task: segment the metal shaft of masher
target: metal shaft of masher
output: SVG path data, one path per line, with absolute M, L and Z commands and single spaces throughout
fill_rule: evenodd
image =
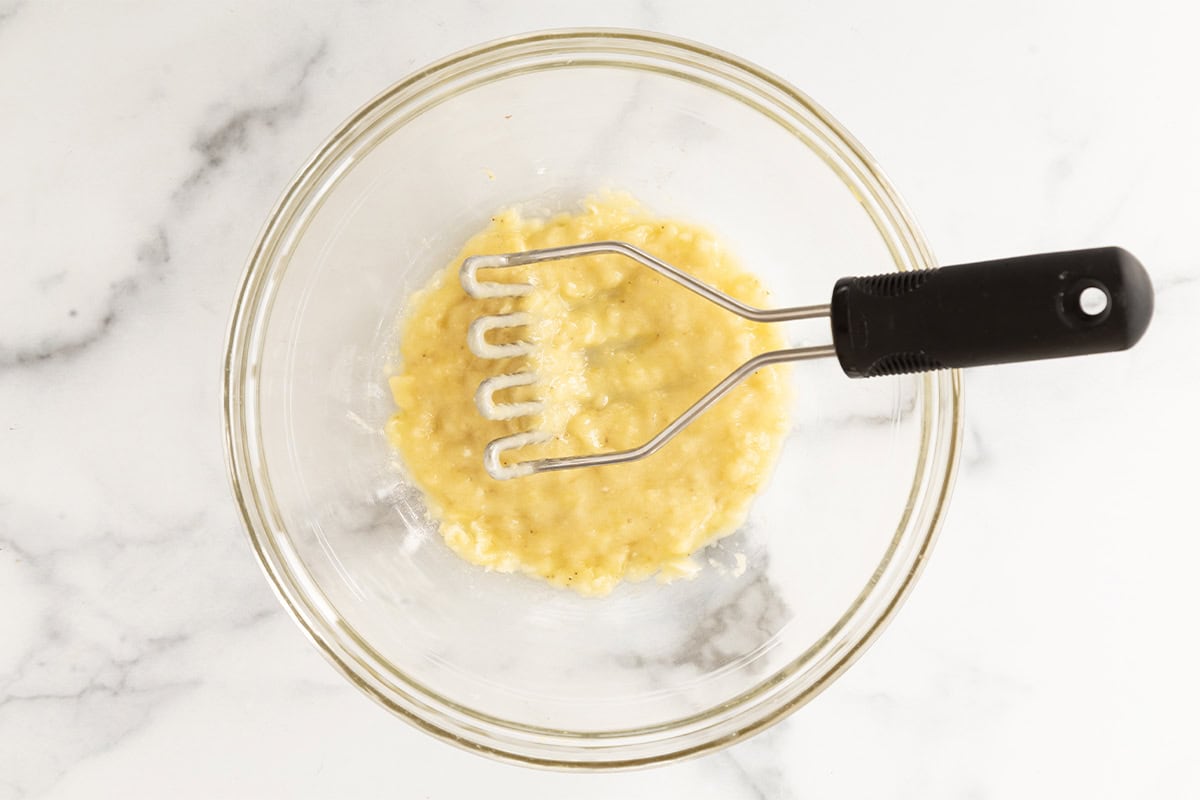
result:
M 472 297 L 509 296 L 524 294 L 533 289 L 531 285 L 479 281 L 476 273 L 479 269 L 511 267 L 605 253 L 619 254 L 632 259 L 725 309 L 752 321 L 770 323 L 829 317 L 831 307 L 827 304 L 771 309 L 762 309 L 747 305 L 669 264 L 630 244 L 618 241 L 602 241 L 504 254 L 475 256 L 465 259 L 460 272 L 461 283 Z M 835 356 L 834 345 L 815 346 L 783 349 L 758 355 L 739 366 L 656 435 L 639 447 L 607 453 L 530 460 L 508 465 L 502 464 L 501 455 L 506 451 L 530 444 L 537 440 L 538 434 L 527 432 L 497 439 L 485 447 L 484 462 L 488 472 L 497 478 L 508 478 L 548 471 L 623 463 L 638 460 L 656 452 L 728 392 L 760 368 L 774 364 Z

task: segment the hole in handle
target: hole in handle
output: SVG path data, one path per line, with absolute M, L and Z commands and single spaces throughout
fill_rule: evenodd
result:
M 1095 279 L 1085 278 L 1075 282 L 1059 296 L 1058 310 L 1062 319 L 1070 326 L 1076 328 L 1086 328 L 1101 324 L 1109 317 L 1112 310 L 1112 297 L 1107 287 L 1101 282 Z
M 1078 306 L 1083 313 L 1090 317 L 1095 317 L 1107 311 L 1110 302 L 1108 294 L 1101 286 L 1088 286 L 1079 293 Z

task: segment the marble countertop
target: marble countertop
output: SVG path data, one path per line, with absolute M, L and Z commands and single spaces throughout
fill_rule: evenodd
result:
M 606 4 L 441 2 L 112 4 L 0 1 L 0 533 L 0 798 L 487 797 L 919 798 L 1200 796 L 1196 725 L 1200 704 L 1194 615 L 1200 601 L 1200 524 L 1197 520 L 1200 252 L 1194 241 L 1200 202 L 1198 8 L 1173 2 L 960 4 L 611 2 Z M 423 63 L 482 40 L 537 28 L 573 25 L 640 27 L 692 38 L 744 55 L 796 83 L 856 133 L 898 185 L 943 263 L 1101 244 L 1123 244 L 1150 266 L 1157 291 L 1157 318 L 1136 350 L 1093 358 L 969 372 L 966 449 L 951 511 L 930 567 L 901 614 L 866 656 L 819 699 L 764 735 L 716 755 L 658 769 L 597 777 L 547 773 L 494 763 L 437 742 L 379 709 L 327 665 L 278 605 L 253 559 L 226 486 L 219 413 L 220 360 L 230 302 L 247 253 L 270 206 L 311 149 L 361 102 Z

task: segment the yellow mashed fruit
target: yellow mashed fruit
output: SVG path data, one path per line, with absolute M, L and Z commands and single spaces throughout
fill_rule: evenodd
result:
M 555 438 L 508 453 L 505 462 L 626 449 L 646 442 L 748 357 L 785 346 L 778 330 L 729 313 L 625 257 L 602 255 L 478 273 L 481 280 L 531 282 L 534 292 L 523 297 L 469 298 L 459 283 L 458 270 L 464 257 L 610 239 L 628 241 L 750 305 L 767 306 L 767 291 L 705 230 L 682 222 L 657 219 L 626 195 L 588 199 L 577 213 L 530 219 L 511 209 L 498 214 L 411 302 L 401 333 L 399 373 L 389 379 L 397 410 L 387 424 L 386 434 L 401 454 L 448 546 L 471 563 L 499 571 L 521 571 L 589 595 L 607 594 L 619 582 L 656 576 L 665 581 L 698 570 L 690 555 L 739 526 L 773 466 L 787 426 L 787 386 L 781 366 L 761 369 L 713 406 L 656 454 L 635 462 L 536 474 L 507 480 L 495 480 L 484 471 L 483 450 L 492 439 L 527 430 L 549 431 Z M 495 360 L 480 359 L 467 348 L 467 328 L 478 316 L 528 310 L 534 321 L 528 327 L 492 331 L 491 342 L 527 340 L 535 346 L 531 355 Z M 544 413 L 510 420 L 488 421 L 477 411 L 473 398 L 480 383 L 491 376 L 533 370 L 538 383 L 501 391 L 497 402 L 545 401 Z

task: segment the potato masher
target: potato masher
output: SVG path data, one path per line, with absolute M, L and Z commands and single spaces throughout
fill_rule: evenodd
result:
M 731 312 L 753 321 L 767 323 L 829 317 L 832 344 L 781 349 L 757 355 L 739 366 L 657 434 L 638 447 L 619 451 L 501 463 L 504 452 L 551 440 L 549 432 L 527 431 L 495 439 L 484 450 L 484 467 L 494 479 L 507 479 L 548 471 L 622 463 L 641 459 L 656 452 L 727 392 L 759 368 L 772 364 L 836 356 L 847 377 L 861 378 L 1108 352 L 1131 348 L 1145 332 L 1153 312 L 1153 288 L 1143 265 L 1125 249 L 1110 247 L 1041 254 L 912 271 L 838 279 L 828 304 L 762 310 L 745 304 L 627 242 L 602 241 L 502 254 L 470 256 L 461 264 L 460 281 L 468 296 L 479 298 L 528 295 L 532 284 L 478 280 L 478 270 L 506 268 L 606 253 L 628 257 Z M 503 358 L 530 354 L 530 342 L 492 343 L 485 337 L 494 329 L 528 325 L 532 320 L 527 311 L 478 317 L 468 328 L 468 347 L 480 358 Z M 477 408 L 487 419 L 509 419 L 541 413 L 542 401 L 498 403 L 493 396 L 503 389 L 537 383 L 533 372 L 494 376 L 481 383 L 475 397 Z

